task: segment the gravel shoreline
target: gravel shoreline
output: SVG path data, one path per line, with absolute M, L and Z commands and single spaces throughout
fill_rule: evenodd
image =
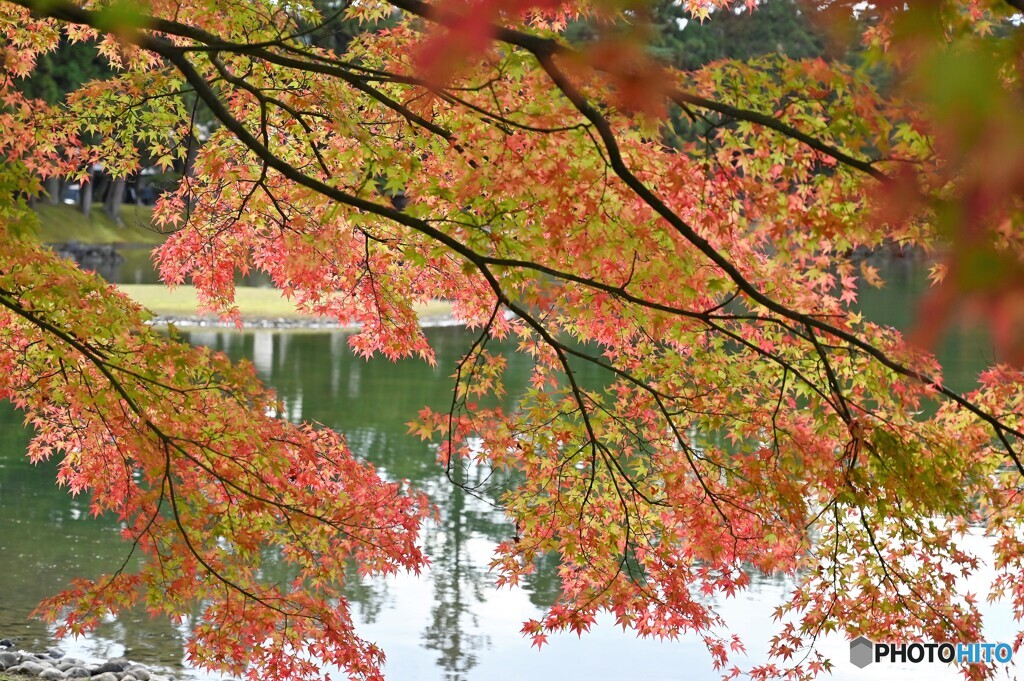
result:
M 68 679 L 89 679 L 93 681 L 175 681 L 174 677 L 165 673 L 157 673 L 142 665 L 121 657 L 100 661 L 88 661 L 66 656 L 59 648 L 52 647 L 43 652 L 31 652 L 18 649 L 11 639 L 0 639 L 0 671 L 13 675 L 20 675 L 50 681 L 64 681 Z
M 242 330 L 261 329 L 299 329 L 322 330 L 359 330 L 357 325 L 341 325 L 336 321 L 326 318 L 242 317 Z M 218 317 L 204 316 L 191 316 L 157 315 L 149 323 L 155 327 L 165 327 L 172 325 L 178 329 L 206 328 L 232 330 L 238 328 L 234 322 L 222 320 Z M 423 315 L 420 319 L 420 324 L 423 328 L 461 325 L 450 314 L 442 313 L 434 315 Z

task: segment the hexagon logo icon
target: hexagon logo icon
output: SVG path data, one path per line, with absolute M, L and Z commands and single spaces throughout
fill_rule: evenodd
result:
M 850 662 L 857 667 L 862 669 L 873 662 L 874 652 L 874 644 L 864 636 L 860 636 L 850 642 Z

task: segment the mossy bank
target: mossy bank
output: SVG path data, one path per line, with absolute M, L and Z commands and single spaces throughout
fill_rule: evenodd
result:
M 106 215 L 100 207 L 94 208 L 88 217 L 74 206 L 64 205 L 37 204 L 34 209 L 38 222 L 34 230 L 39 240 L 45 243 L 59 244 L 74 241 L 91 244 L 106 244 L 136 246 L 154 246 L 163 242 L 169 234 L 152 225 L 152 208 L 147 206 L 126 205 L 121 208 L 121 225 L 117 224 Z

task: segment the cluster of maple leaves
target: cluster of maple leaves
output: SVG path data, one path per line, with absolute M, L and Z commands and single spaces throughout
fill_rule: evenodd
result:
M 353 3 L 346 14 L 367 22 L 403 10 L 398 26 L 358 37 L 344 55 L 316 49 L 302 39 L 316 12 L 302 3 L 153 0 L 142 14 L 118 2 L 0 2 L 3 67 L 0 116 L 0 395 L 24 409 L 37 432 L 30 456 L 61 456 L 60 484 L 91 495 L 94 512 L 116 513 L 146 561 L 140 571 L 77 584 L 44 608 L 73 633 L 138 600 L 173 618 L 202 609 L 189 649 L 194 663 L 254 678 L 318 678 L 316 659 L 339 665 L 356 678 L 378 678 L 382 652 L 355 634 L 341 590 L 351 560 L 366 574 L 422 567 L 416 536 L 428 504 L 402 482 L 384 481 L 331 431 L 277 420 L 275 400 L 247 368 L 149 331 L 144 311 L 34 243 L 26 201 L 53 174 L 82 180 L 94 161 L 115 175 L 136 171 L 143 156 L 166 166 L 185 156 L 199 106 L 217 122 L 179 188 L 156 206 L 156 223 L 176 231 L 155 255 L 167 283 L 195 282 L 206 306 L 231 317 L 234 274 L 260 268 L 305 311 L 361 325 L 351 344 L 362 355 L 434 357 L 412 312 L 418 302 L 443 297 L 480 338 L 459 365 L 452 410 L 421 413 L 411 431 L 441 440 L 442 466 L 473 459 L 510 475 L 503 503 L 518 535 L 498 548 L 493 564 L 498 584 L 517 584 L 544 554 L 558 554 L 562 592 L 557 605 L 522 629 L 539 645 L 551 631 L 585 631 L 603 610 L 645 636 L 700 635 L 723 673 L 740 674 L 729 658 L 743 643 L 722 635 L 711 596 L 732 594 L 748 585 L 750 570 L 789 574 L 798 586 L 779 615 L 772 660 L 749 671 L 756 678 L 812 676 L 829 665 L 812 647 L 822 632 L 974 641 L 982 624 L 975 604 L 957 593 L 957 577 L 978 567 L 959 542 L 976 525 L 996 538 L 996 591 L 1024 612 L 1020 495 L 1022 415 L 1020 197 L 1024 158 L 1018 70 L 1021 38 L 1009 6 L 979 1 L 877 5 L 866 38 L 875 56 L 865 67 L 771 57 L 680 73 L 654 65 L 635 42 L 603 42 L 576 50 L 558 36 L 571 17 L 635 17 L 627 6 L 497 1 L 427 5 L 416 0 Z M 863 319 L 855 309 L 858 286 L 882 284 L 878 271 L 848 255 L 897 245 L 943 254 L 915 341 Z M 97 40 L 118 75 L 84 87 L 53 108 L 21 96 L 14 84 L 62 37 Z M 953 314 L 972 309 L 990 319 L 998 358 L 970 395 L 950 391 L 929 348 Z M 489 338 L 513 338 L 534 363 L 531 384 L 512 411 L 494 408 L 506 364 L 486 349 Z M 661 144 L 662 111 L 676 106 L 694 126 L 693 141 L 678 149 Z M 260 578 L 264 560 L 281 560 L 295 576 L 285 584 Z M 399 190 L 411 199 L 400 211 L 386 196 Z M 605 375 L 597 385 L 578 379 L 582 368 Z M 881 89 L 872 68 L 892 76 Z M 692 4 L 698 18 L 713 5 Z

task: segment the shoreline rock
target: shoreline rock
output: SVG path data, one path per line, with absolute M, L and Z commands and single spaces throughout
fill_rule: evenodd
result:
M 70 241 L 52 246 L 56 253 L 62 256 L 73 260 L 79 264 L 94 270 L 97 266 L 113 266 L 123 262 L 124 258 L 118 251 L 114 245 L 85 243 L 75 240 Z
M 37 678 L 46 681 L 64 681 L 70 679 L 83 679 L 88 678 L 92 681 L 176 681 L 172 675 L 153 671 L 144 665 L 119 657 L 99 662 L 83 660 L 67 656 L 58 648 L 52 647 L 43 652 L 32 652 L 18 649 L 11 639 L 1 639 L 0 644 L 0 671 L 9 674 Z

